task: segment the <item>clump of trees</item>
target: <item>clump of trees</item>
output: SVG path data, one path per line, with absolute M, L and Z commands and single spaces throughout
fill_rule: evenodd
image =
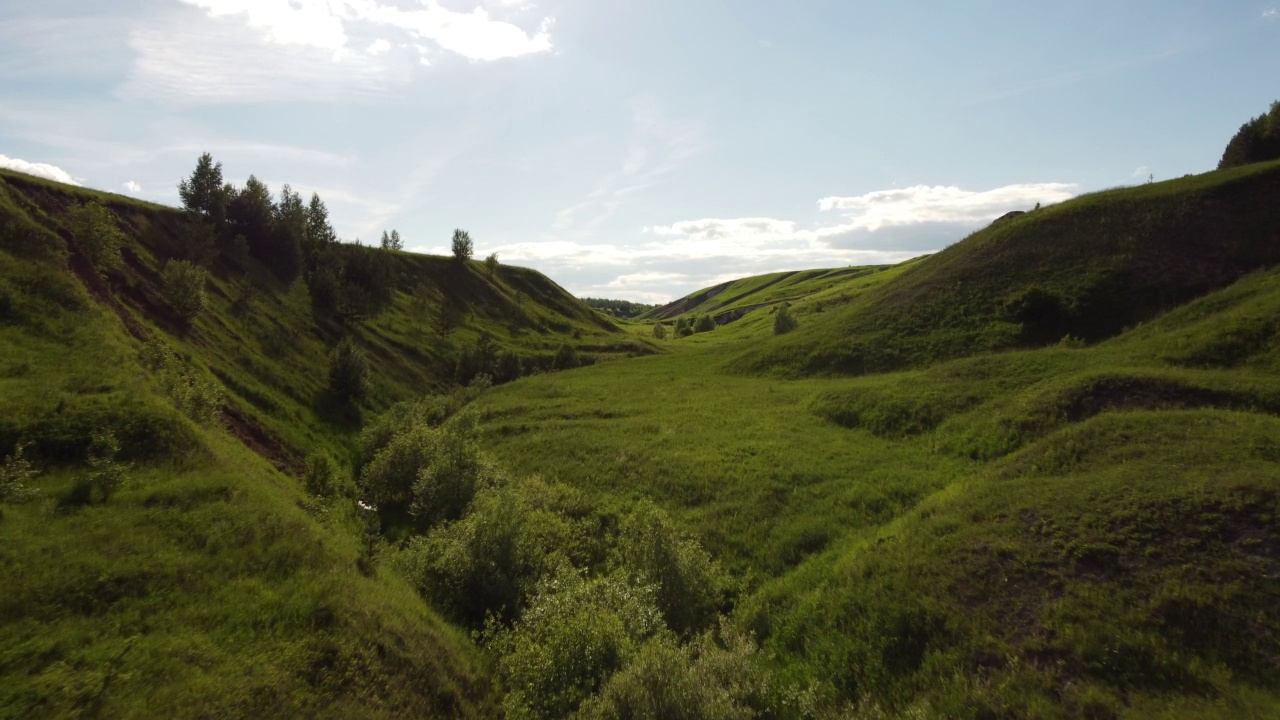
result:
M 461 388 L 450 395 L 397 404 L 361 433 L 358 484 L 362 499 L 385 517 L 410 517 L 413 523 L 408 540 L 381 553 L 439 612 L 474 631 L 494 658 L 507 716 L 526 718 L 605 718 L 634 717 L 739 718 L 775 715 L 786 706 L 808 701 L 804 693 L 772 679 L 751 639 L 722 620 L 729 586 L 722 568 L 691 538 L 681 533 L 661 509 L 646 501 L 626 510 L 597 508 L 578 491 L 535 478 L 512 480 L 484 455 L 475 418 L 463 409 L 475 391 Z
M 594 298 L 582 298 L 583 303 L 592 308 L 605 313 L 613 317 L 624 319 L 631 319 L 643 314 L 655 308 L 656 306 L 621 300 Z
M 695 333 L 700 333 L 712 331 L 717 327 L 715 320 L 708 314 L 703 314 L 695 320 L 693 329 Z
M 393 251 L 403 251 L 404 245 L 399 232 L 393 229 L 389 233 L 384 230 L 382 234 L 380 245 L 381 249 Z
M 123 262 L 121 251 L 125 238 L 117 223 L 113 213 L 95 200 L 73 205 L 68 212 L 67 219 L 69 228 L 79 247 L 91 264 L 100 272 L 109 272 L 121 269 Z
M 1280 101 L 1272 103 L 1269 111 L 1243 124 L 1234 137 L 1230 140 L 1218 165 L 1219 170 L 1254 163 L 1280 159 Z

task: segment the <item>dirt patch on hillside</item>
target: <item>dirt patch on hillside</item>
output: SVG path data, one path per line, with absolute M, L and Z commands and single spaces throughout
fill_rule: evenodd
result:
M 226 429 L 252 451 L 271 462 L 279 471 L 295 476 L 301 476 L 305 470 L 305 462 L 294 452 L 285 447 L 274 435 L 236 408 L 225 405 L 222 409 L 222 420 Z

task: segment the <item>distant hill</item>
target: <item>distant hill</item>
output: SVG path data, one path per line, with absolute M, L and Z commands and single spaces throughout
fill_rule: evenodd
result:
M 621 319 L 630 319 L 635 318 L 653 309 L 656 306 L 621 300 L 594 298 L 581 298 L 584 304 L 609 316 Z
M 806 373 L 858 374 L 918 366 L 934 361 L 1002 349 L 1040 345 L 1071 336 L 1093 343 L 1196 297 L 1228 285 L 1248 273 L 1280 261 L 1280 163 L 1269 163 L 1093 194 L 998 222 L 937 254 L 915 262 L 898 276 L 785 336 L 769 340 L 738 357 L 737 368 Z
M 642 319 L 665 320 L 686 316 L 711 315 L 719 325 L 739 319 L 748 312 L 784 301 L 793 300 L 842 287 L 850 282 L 886 269 L 886 267 L 850 267 L 846 268 L 781 272 L 745 278 L 702 289 L 683 298 L 653 309 L 641 316 Z

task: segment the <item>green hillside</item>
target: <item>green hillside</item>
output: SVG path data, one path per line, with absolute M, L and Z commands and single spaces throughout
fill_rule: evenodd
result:
M 646 498 L 665 508 L 731 570 L 737 581 L 729 622 L 759 640 L 778 679 L 811 689 L 812 717 L 1280 717 L 1280 625 L 1271 609 L 1280 597 L 1280 422 L 1280 321 L 1280 271 L 1273 270 L 1277 224 L 1271 219 L 1280 167 L 1274 164 L 1090 196 L 986 229 L 940 254 L 850 282 L 847 305 L 791 294 L 800 329 L 775 338 L 768 307 L 710 331 L 663 342 L 669 354 L 515 383 L 479 400 L 495 455 L 513 468 L 580 487 L 604 503 Z M 1033 286 L 1059 297 L 1067 324 L 1060 335 L 1035 335 L 1002 314 L 1006 298 Z M 853 377 L 793 377 L 797 371 L 877 369 L 849 364 L 848 347 L 872 337 L 885 343 L 906 370 Z M 689 309 L 710 309 L 728 286 L 694 294 Z M 743 368 L 785 368 L 792 377 L 742 372 Z M 742 281 L 743 288 L 779 283 L 776 275 Z
M 346 245 L 321 246 L 292 280 L 221 232 L 208 246 L 190 214 L 8 173 L 0 175 L 0 557 L 0 716 L 919 718 L 1280 718 L 1280 218 L 1280 162 L 1099 193 L 1000 221 L 940 253 L 896 266 L 779 273 L 716 286 L 617 325 L 531 270 Z M 99 200 L 124 232 L 120 267 L 98 272 L 92 241 L 73 231 L 76 202 Z M 209 270 L 208 308 L 184 323 L 163 267 L 193 256 Z M 368 393 L 340 393 L 344 357 L 366 358 Z M 653 334 L 658 322 L 707 317 L 699 332 Z
M 561 347 L 571 347 L 580 363 L 651 352 L 536 272 L 372 249 L 336 246 L 333 250 L 385 261 L 395 288 L 388 308 L 364 318 L 336 319 L 318 313 L 302 279 L 289 286 L 230 247 L 209 260 L 208 308 L 187 328 L 166 301 L 161 269 L 167 260 L 192 254 L 192 225 L 180 211 L 4 172 L 0 182 L 0 456 L 10 458 L 4 478 L 13 479 L 17 447 L 40 474 L 25 484 L 39 494 L 0 506 L 0 678 L 0 716 L 330 716 L 334 717 L 489 716 L 497 710 L 486 662 L 466 635 L 444 622 L 397 575 L 369 562 L 365 514 L 346 496 L 318 497 L 305 491 L 303 473 L 326 457 L 346 475 L 353 464 L 358 423 L 394 402 L 449 388 L 483 336 L 491 358 L 512 353 L 525 373 L 552 369 Z M 69 209 L 86 200 L 103 203 L 123 232 L 122 266 L 98 273 L 70 230 Z M 346 406 L 328 394 L 329 352 L 347 336 L 367 357 L 372 389 L 361 407 Z
M 999 222 L 916 264 L 898 281 L 888 283 L 789 335 L 771 341 L 734 361 L 741 369 L 809 373 L 857 374 L 921 366 L 930 362 L 977 353 L 1055 342 L 1068 335 L 1094 343 L 1207 292 L 1222 288 L 1251 271 L 1280 262 L 1280 213 L 1274 199 L 1280 191 L 1280 164 L 1274 162 L 1088 195 Z

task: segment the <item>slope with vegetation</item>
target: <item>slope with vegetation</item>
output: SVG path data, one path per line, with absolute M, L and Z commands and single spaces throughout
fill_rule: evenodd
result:
M 474 241 L 458 230 L 452 259 L 406 255 L 395 232 L 376 249 L 335 243 L 320 200 L 227 186 L 209 157 L 182 189 L 186 213 L 6 174 L 0 182 L 0 467 L 0 715 L 91 715 L 594 718 L 1062 718 L 1277 717 L 1280 699 L 1280 283 L 1275 208 L 1280 162 L 1093 195 L 1003 219 L 943 252 L 897 266 L 778 274 L 717 286 L 619 327 L 534 272 L 473 260 Z
M 490 716 L 497 708 L 487 664 L 470 640 L 428 607 L 400 577 L 377 562 L 379 517 L 355 504 L 353 431 L 368 413 L 481 376 L 478 387 L 560 367 L 649 351 L 535 271 L 335 243 L 318 197 L 307 207 L 286 190 L 277 203 L 252 179 L 243 191 L 208 182 L 234 198 L 224 211 L 180 211 L 4 172 L 0 179 L 0 391 L 6 411 L 0 421 L 0 568 L 6 590 L 0 602 L 0 716 L 62 715 L 283 716 Z

